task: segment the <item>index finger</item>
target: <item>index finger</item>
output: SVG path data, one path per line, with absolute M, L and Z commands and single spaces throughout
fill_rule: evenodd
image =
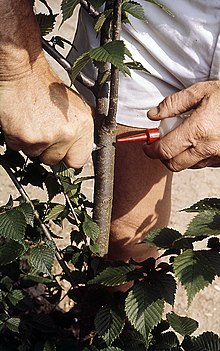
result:
M 200 127 L 199 129 L 198 127 L 196 115 L 199 113 L 195 110 L 190 117 L 186 118 L 179 126 L 167 134 L 161 139 L 149 145 L 144 144 L 143 149 L 146 154 L 151 158 L 156 159 L 167 160 L 171 159 L 180 154 L 186 150 L 191 147 L 195 147 L 201 139 Z

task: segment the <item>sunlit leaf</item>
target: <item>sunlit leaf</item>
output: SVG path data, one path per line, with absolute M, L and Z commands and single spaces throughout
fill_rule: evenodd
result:
M 92 239 L 94 243 L 98 238 L 100 233 L 100 231 L 99 226 L 95 223 L 89 215 L 85 213 L 84 216 L 84 220 L 82 226 L 84 232 L 86 236 Z
M 13 318 L 9 318 L 5 323 L 5 326 L 10 330 L 13 332 L 19 333 L 19 331 L 20 319 L 18 318 L 11 317 Z
M 3 213 L 0 214 L 0 236 L 2 236 L 8 239 L 11 239 L 22 243 L 24 238 L 26 226 L 27 226 L 26 220 L 24 214 L 20 211 L 15 208 Z
M 29 257 L 29 261 L 31 265 L 34 269 L 35 271 L 47 274 L 47 275 L 51 276 L 51 272 L 54 260 L 54 257 L 55 253 L 50 247 L 49 249 L 46 245 L 42 245 L 39 247 L 33 248 L 30 253 Z
M 144 282 L 140 282 L 135 284 L 133 288 L 129 292 L 125 302 L 125 308 L 126 314 L 129 320 L 136 330 L 140 332 L 144 339 L 147 345 L 150 331 L 158 324 L 161 319 L 163 311 L 164 305 L 164 301 L 160 297 L 156 290 L 149 285 Z
M 220 235 L 220 213 L 216 213 L 213 211 L 207 210 L 200 213 L 196 216 L 193 218 L 184 234 L 184 236 L 213 236 Z
M 208 260 L 202 253 L 202 251 L 195 251 L 188 249 L 180 255 L 175 258 L 174 261 L 173 266 L 175 274 L 179 279 L 186 289 L 188 298 L 188 303 L 190 304 L 196 294 L 210 284 L 213 280 L 215 276 L 215 272 L 211 266 Z

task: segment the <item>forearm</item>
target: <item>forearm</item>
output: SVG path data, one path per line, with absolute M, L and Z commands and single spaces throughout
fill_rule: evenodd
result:
M 41 41 L 38 25 L 34 16 L 30 0 L 0 0 L 0 12 L 1 16 L 0 27 L 0 80 L 10 80 L 22 76 L 28 72 L 26 71 L 31 71 L 34 64 L 37 59 L 42 54 Z

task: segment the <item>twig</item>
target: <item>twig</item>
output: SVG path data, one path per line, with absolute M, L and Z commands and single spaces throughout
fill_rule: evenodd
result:
M 76 285 L 72 278 L 71 272 L 63 259 L 59 249 L 58 248 L 55 243 L 47 227 L 41 220 L 39 214 L 35 208 L 27 193 L 20 183 L 19 183 L 14 174 L 8 165 L 2 160 L 1 159 L 1 164 L 14 184 L 21 195 L 24 199 L 26 203 L 30 204 L 34 211 L 34 216 L 42 230 L 45 236 L 49 241 L 53 242 L 55 249 L 55 256 L 58 262 L 68 278 L 68 280 L 73 288 L 77 286 Z
M 43 38 L 42 39 L 42 45 L 44 50 L 57 62 L 71 75 L 72 70 L 72 66 L 71 65 L 67 60 L 67 59 L 62 56 L 53 46 L 49 44 L 50 43 Z M 95 82 L 91 79 L 87 77 L 84 73 L 81 72 L 77 75 L 76 80 L 92 91 L 95 85 Z

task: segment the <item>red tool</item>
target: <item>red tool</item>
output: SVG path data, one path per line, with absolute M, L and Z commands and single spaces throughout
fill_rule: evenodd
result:
M 159 128 L 149 128 L 144 131 L 145 132 L 130 135 L 123 137 L 118 137 L 116 141 L 119 142 L 133 142 L 142 141 L 148 143 L 146 144 L 150 144 L 154 142 L 159 139 L 160 139 L 160 132 Z

